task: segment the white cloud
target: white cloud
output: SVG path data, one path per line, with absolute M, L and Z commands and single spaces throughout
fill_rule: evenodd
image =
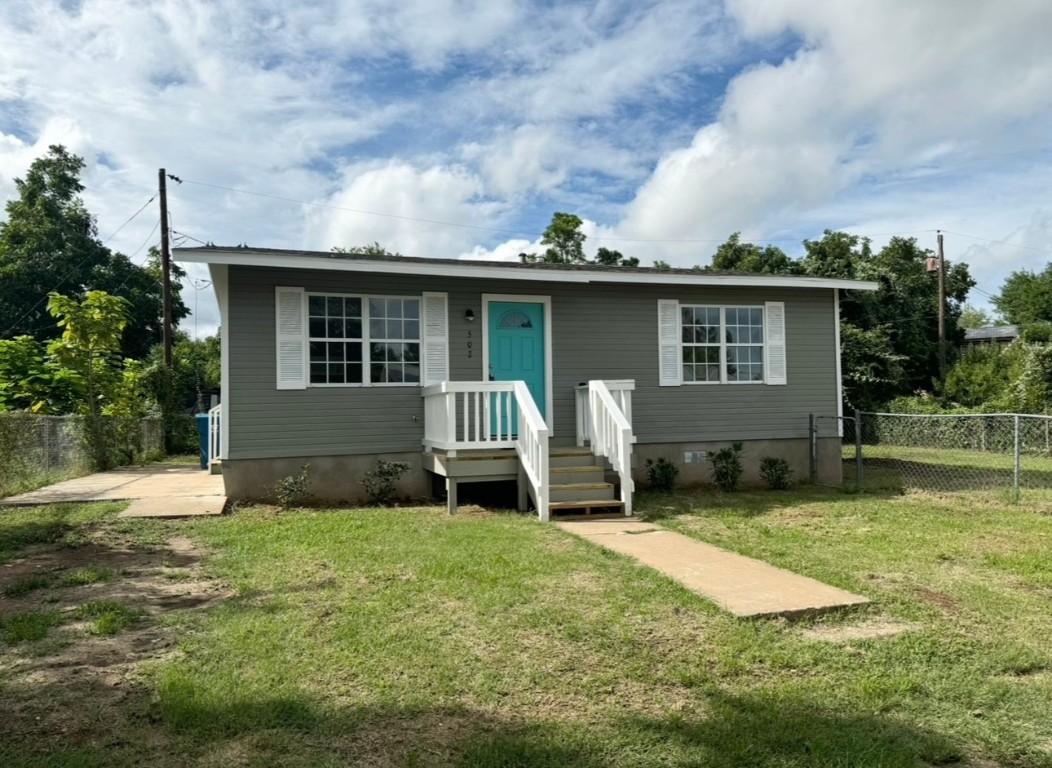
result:
M 804 37 L 804 45 L 784 62 L 756 64 L 731 81 L 717 121 L 700 129 L 689 146 L 666 155 L 639 191 L 618 231 L 626 235 L 656 238 L 723 238 L 738 229 L 755 238 L 785 228 L 804 213 L 831 202 L 844 190 L 881 174 L 918 174 L 935 167 L 939 173 L 972 173 L 1010 160 L 1021 147 L 1031 151 L 1048 143 L 1042 127 L 1052 113 L 1052 64 L 1047 55 L 1047 31 L 1052 25 L 1052 6 L 1039 1 L 1006 5 L 896 2 L 860 6 L 827 0 L 732 0 L 729 5 L 748 36 L 760 37 L 792 32 Z M 929 222 L 949 217 L 958 201 L 947 191 L 941 206 L 928 210 Z M 684 258 L 684 248 L 665 248 L 673 258 Z
M 344 185 L 325 202 L 330 208 L 312 208 L 309 215 L 308 241 L 312 249 L 327 250 L 335 245 L 347 247 L 378 242 L 388 249 L 410 256 L 441 258 L 454 257 L 468 249 L 498 219 L 500 206 L 479 200 L 482 186 L 477 177 L 461 167 L 436 166 L 420 169 L 403 162 L 394 161 L 380 165 L 348 167 L 344 173 Z

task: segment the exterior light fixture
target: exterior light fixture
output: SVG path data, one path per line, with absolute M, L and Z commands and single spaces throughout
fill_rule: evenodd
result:
M 467 309 L 465 313 L 464 318 L 466 322 L 474 322 L 475 318 L 474 313 L 472 309 Z

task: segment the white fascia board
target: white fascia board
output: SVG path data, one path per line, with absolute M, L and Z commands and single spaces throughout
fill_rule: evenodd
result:
M 173 252 L 177 262 L 219 264 L 297 269 L 391 274 L 581 284 L 596 283 L 677 286 L 788 287 L 875 291 L 878 286 L 876 282 L 798 276 L 694 274 L 675 274 L 628 272 L 621 274 L 609 271 L 568 270 L 564 271 L 508 267 L 492 263 L 464 260 L 464 266 L 404 261 L 359 261 L 321 256 L 262 253 L 245 250 L 236 252 L 197 250 L 188 251 L 177 249 Z

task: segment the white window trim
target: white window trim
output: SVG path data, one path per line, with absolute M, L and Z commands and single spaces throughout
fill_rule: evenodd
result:
M 680 318 L 680 365 L 682 366 L 682 349 L 686 346 L 706 348 L 718 346 L 720 358 L 719 368 L 720 372 L 720 381 L 688 381 L 681 378 L 681 385 L 719 386 L 724 385 L 767 385 L 768 367 L 766 359 L 766 351 L 768 343 L 766 332 L 766 308 L 764 304 L 729 304 L 725 305 L 709 304 L 691 304 L 680 302 L 679 308 L 689 308 L 720 309 L 720 319 L 719 344 L 689 344 L 682 342 L 682 314 Z M 765 340 L 760 344 L 751 343 L 743 344 L 728 344 L 725 333 L 727 309 L 757 309 L 761 310 L 761 328 Z M 730 380 L 727 376 L 727 369 L 726 350 L 728 346 L 736 346 L 759 347 L 763 352 L 763 380 Z
M 420 307 L 419 314 L 423 314 L 423 297 L 419 295 L 398 295 L 356 294 L 332 292 L 309 291 L 305 293 L 305 314 L 306 322 L 304 327 L 306 348 L 305 353 L 307 358 L 305 376 L 308 388 L 418 388 L 423 386 L 423 317 L 417 317 L 421 327 L 420 336 L 416 341 L 406 340 L 391 343 L 417 343 L 421 348 L 421 380 L 417 382 L 385 382 L 375 383 L 371 382 L 371 363 L 369 357 L 371 338 L 369 331 L 368 300 L 373 299 L 415 299 Z M 362 336 L 361 340 L 351 339 L 315 339 L 322 342 L 331 341 L 359 342 L 363 344 L 362 377 L 363 381 L 359 383 L 311 383 L 310 378 L 310 344 L 312 340 L 309 328 L 309 299 L 313 296 L 321 297 L 354 298 L 362 300 Z

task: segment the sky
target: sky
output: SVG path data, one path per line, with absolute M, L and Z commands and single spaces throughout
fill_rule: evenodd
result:
M 942 229 L 948 258 L 967 262 L 978 284 L 969 301 L 983 308 L 1012 270 L 1041 270 L 1052 258 L 1052 4 L 1046 0 L 888 0 L 855 4 L 838 0 L 593 0 L 589 2 L 497 0 L 1 0 L 0 13 L 0 200 L 14 196 L 14 181 L 52 144 L 63 144 L 86 160 L 84 198 L 109 246 L 140 262 L 159 239 L 155 195 L 159 167 L 183 180 L 168 183 L 174 242 L 319 250 L 377 242 L 406 256 L 507 260 L 533 249 L 556 210 L 582 217 L 589 253 L 602 246 L 680 267 L 709 263 L 716 246 L 737 230 L 747 241 L 776 244 L 794 257 L 826 228 L 869 236 L 878 247 L 897 234 L 932 249 Z M 182 328 L 198 336 L 214 331 L 219 317 L 204 268 L 191 264 L 183 301 L 197 312 Z

